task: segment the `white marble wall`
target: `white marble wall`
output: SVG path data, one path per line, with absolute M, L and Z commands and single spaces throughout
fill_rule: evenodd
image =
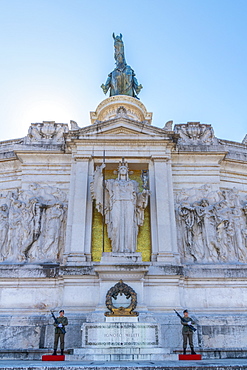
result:
M 247 178 L 246 145 L 225 141 L 215 138 L 212 127 L 195 122 L 175 126 L 173 131 L 170 123 L 163 129 L 151 126 L 151 114 L 148 122 L 117 114 L 113 115 L 110 120 L 104 121 L 105 114 L 98 110 L 95 124 L 80 129 L 75 123 L 69 132 L 67 125 L 48 122 L 32 125 L 26 138 L 0 143 L 0 319 L 3 324 L 2 335 L 7 336 L 6 346 L 10 348 L 47 347 L 52 346 L 53 327 L 49 317 L 49 310 L 63 307 L 71 320 L 67 335 L 68 347 L 80 345 L 80 327 L 84 321 L 103 321 L 105 309 L 105 293 L 122 278 L 137 292 L 140 322 L 153 322 L 161 325 L 163 346 L 167 348 L 181 347 L 181 326 L 173 311 L 187 308 L 199 324 L 195 342 L 203 347 L 236 347 L 245 346 L 247 335 L 244 322 L 246 318 L 247 262 L 246 244 L 247 226 L 246 206 L 247 202 Z M 113 169 L 124 156 L 132 169 L 144 168 L 149 170 L 152 253 L 152 260 L 148 263 L 120 260 L 114 262 L 106 259 L 100 263 L 91 261 L 91 241 L 92 207 L 89 187 L 95 165 L 102 163 L 104 150 L 107 165 Z M 139 112 L 143 104 L 136 104 L 136 117 L 147 117 L 147 112 Z M 129 106 L 130 102 L 125 99 L 120 104 Z

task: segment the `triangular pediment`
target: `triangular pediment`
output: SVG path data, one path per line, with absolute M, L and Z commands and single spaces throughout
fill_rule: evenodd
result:
M 170 138 L 173 132 L 169 132 L 163 129 L 144 123 L 121 118 L 93 124 L 93 125 L 82 128 L 79 131 L 80 137 L 94 138 L 95 136 L 98 138 L 102 137 L 106 138 L 124 138 L 137 139 L 160 138 Z
M 139 130 L 137 130 L 133 128 L 125 127 L 124 125 L 122 126 L 114 127 L 103 131 L 105 135 L 110 135 L 110 136 L 114 135 L 121 136 L 129 136 L 129 135 L 133 136 L 140 135 L 140 134 Z M 145 136 L 148 134 L 142 133 L 141 133 L 144 137 Z

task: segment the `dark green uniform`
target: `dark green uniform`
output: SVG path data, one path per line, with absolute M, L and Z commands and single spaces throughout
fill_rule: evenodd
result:
M 194 348 L 193 341 L 193 330 L 189 327 L 187 323 L 190 322 L 191 322 L 192 325 L 195 324 L 193 320 L 189 317 L 183 317 L 184 321 L 185 320 L 187 321 L 185 322 L 181 320 L 181 324 L 183 325 L 182 331 L 183 339 L 183 349 L 186 350 L 187 346 L 187 340 L 189 340 L 189 344 L 192 350 L 194 351 L 193 346 Z
M 55 331 L 54 347 L 54 351 L 58 350 L 57 349 L 59 339 L 60 337 L 60 348 L 63 352 L 64 348 L 64 337 L 65 335 L 55 322 L 54 321 Z M 67 317 L 63 316 L 58 316 L 57 319 L 58 323 L 63 325 L 63 329 L 67 324 L 68 326 L 68 321 Z

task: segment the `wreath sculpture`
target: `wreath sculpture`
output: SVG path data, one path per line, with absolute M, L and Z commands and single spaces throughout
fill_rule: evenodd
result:
M 138 312 L 133 312 L 137 305 L 137 294 L 131 287 L 126 284 L 121 280 L 119 282 L 109 289 L 106 295 L 106 306 L 109 310 L 111 312 L 107 312 L 106 311 L 105 316 L 138 316 Z M 120 308 L 115 307 L 113 303 L 112 298 L 117 299 L 118 294 L 120 294 L 120 296 L 124 294 L 125 295 L 127 299 L 131 297 L 131 302 L 128 307 L 118 307 Z

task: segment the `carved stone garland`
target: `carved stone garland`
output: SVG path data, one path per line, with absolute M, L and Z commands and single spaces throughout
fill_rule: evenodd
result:
M 131 287 L 126 284 L 121 280 L 120 281 L 108 290 L 106 297 L 106 307 L 111 311 L 109 312 L 105 312 L 105 316 L 138 316 L 138 312 L 133 312 L 137 305 L 137 294 Z M 117 299 L 118 294 L 122 295 L 123 294 L 125 295 L 127 299 L 131 297 L 131 302 L 129 306 L 125 308 L 126 307 L 121 307 L 117 308 L 113 305 L 112 298 Z

